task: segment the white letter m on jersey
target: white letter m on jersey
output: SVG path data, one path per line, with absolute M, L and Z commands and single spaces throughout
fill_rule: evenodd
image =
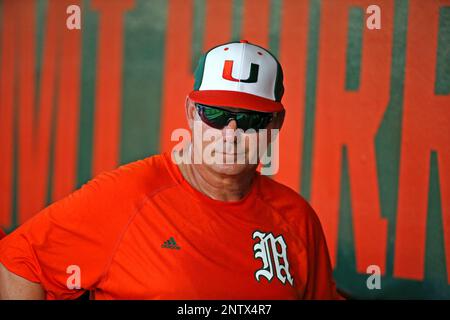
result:
M 261 240 L 253 246 L 254 252 L 254 257 L 261 259 L 263 264 L 262 268 L 256 271 L 255 276 L 256 280 L 259 281 L 261 276 L 265 277 L 270 282 L 274 275 L 274 270 L 277 277 L 284 285 L 287 280 L 293 286 L 293 279 L 290 274 L 289 269 L 289 264 L 287 258 L 287 246 L 281 234 L 275 238 L 272 233 L 266 233 L 255 231 L 253 234 L 253 239 L 258 238 Z

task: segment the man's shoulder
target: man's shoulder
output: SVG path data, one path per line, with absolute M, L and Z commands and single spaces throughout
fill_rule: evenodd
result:
M 308 205 L 307 201 L 297 192 L 291 188 L 269 177 L 261 175 L 260 178 L 260 187 L 262 196 L 267 200 L 273 200 L 282 199 L 282 202 L 293 203 L 300 205 Z
M 112 193 L 122 197 L 130 197 L 135 196 L 150 195 L 158 191 L 175 184 L 168 171 L 163 155 L 154 155 L 146 158 L 131 162 L 120 166 L 113 170 L 101 172 L 87 184 L 92 185 L 108 193 Z
M 289 187 L 266 176 L 260 176 L 260 196 L 264 202 L 265 202 L 281 214 L 288 218 L 299 219 L 303 220 L 306 219 L 311 222 L 315 223 L 318 219 L 314 210 L 305 198 L 297 192 Z

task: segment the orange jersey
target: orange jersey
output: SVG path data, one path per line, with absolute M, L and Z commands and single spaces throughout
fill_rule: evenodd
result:
M 103 173 L 67 197 L 52 204 L 0 241 L 0 262 L 12 272 L 31 281 L 41 283 L 49 299 L 69 299 L 78 297 L 86 290 L 91 291 L 96 299 L 328 299 L 337 298 L 327 247 L 320 223 L 314 211 L 302 197 L 292 190 L 258 173 L 250 191 L 241 201 L 225 202 L 211 199 L 190 186 L 167 153 L 125 165 L 111 172 Z M 79 276 L 81 289 L 68 285 L 75 273 Z

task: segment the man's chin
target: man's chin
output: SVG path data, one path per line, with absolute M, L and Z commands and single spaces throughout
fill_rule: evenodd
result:
M 216 164 L 208 165 L 209 168 L 217 173 L 228 175 L 237 175 L 245 171 L 249 171 L 255 168 L 257 166 L 253 164 L 240 164 L 234 163 L 230 164 L 224 163 L 222 164 Z

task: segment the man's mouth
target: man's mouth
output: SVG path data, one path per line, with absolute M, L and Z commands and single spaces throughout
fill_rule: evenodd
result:
M 245 153 L 234 153 L 222 152 L 218 151 L 217 153 L 225 155 L 245 155 Z

